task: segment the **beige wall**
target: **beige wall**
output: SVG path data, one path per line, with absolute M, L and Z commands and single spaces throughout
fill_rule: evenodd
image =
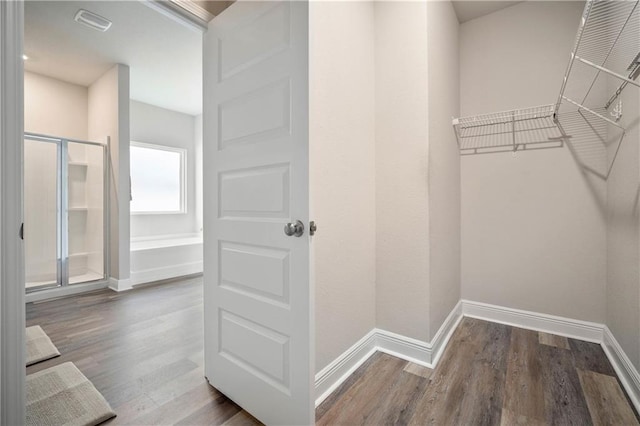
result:
M 430 321 L 429 340 L 433 337 L 460 298 L 460 158 L 451 124 L 451 118 L 459 116 L 459 54 L 458 38 L 459 24 L 452 5 L 448 0 L 427 3 L 428 76 L 429 146 L 429 198 L 430 286 L 429 309 Z
M 640 94 L 637 88 L 628 86 L 622 94 L 624 112 L 621 122 L 627 130 L 607 183 L 607 312 L 606 323 L 636 368 L 640 370 L 640 236 L 638 195 L 640 186 L 640 151 L 637 144 L 640 139 Z M 609 161 L 613 160 L 616 144 L 612 142 L 609 146 Z
M 129 67 L 125 65 L 115 65 L 89 87 L 88 104 L 88 135 L 91 140 L 102 142 L 111 137 L 109 146 L 111 167 L 110 186 L 110 276 L 120 280 L 127 280 L 130 274 L 129 263 L 129 241 L 130 237 L 129 222 L 129 97 Z
M 511 153 L 468 156 L 462 158 L 461 170 L 462 204 L 462 298 L 590 321 L 605 322 L 606 231 L 605 226 L 605 183 L 584 175 L 566 148 L 519 153 L 514 159 Z M 524 2 L 490 15 L 462 24 L 460 34 L 460 88 L 461 112 L 463 116 L 552 103 L 556 100 L 584 5 L 580 2 Z
M 88 88 L 65 82 L 30 72 L 24 72 L 25 131 L 28 132 L 60 137 L 83 140 L 87 140 Z
M 320 370 L 352 345 L 375 326 L 375 189 L 374 114 L 374 37 L 373 4 L 369 2 L 311 2 L 310 7 L 310 152 L 311 218 L 318 223 L 318 232 L 313 239 L 313 261 L 315 268 L 316 338 L 316 371 Z
M 428 71 L 427 42 L 427 2 L 376 2 L 375 7 L 375 73 L 376 205 L 376 301 L 377 327 L 420 340 L 429 340 L 429 194 L 428 109 L 427 86 Z

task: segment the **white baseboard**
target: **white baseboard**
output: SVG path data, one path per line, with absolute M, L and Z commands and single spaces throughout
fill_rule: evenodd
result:
M 540 331 L 581 340 L 602 344 L 603 340 L 604 325 L 597 323 L 572 319 L 546 314 L 533 312 L 466 300 L 462 300 L 463 315 L 465 316 L 536 331 Z
M 117 292 L 127 291 L 132 289 L 132 283 L 130 278 L 128 279 L 118 279 L 111 277 L 109 279 L 109 288 Z
M 376 347 L 377 351 L 383 352 L 396 357 L 430 368 L 432 367 L 432 347 L 430 343 L 380 329 L 375 329 L 376 343 Z
M 459 300 L 437 332 L 432 340 L 432 358 L 431 363 L 434 369 L 435 368 L 449 341 L 461 320 L 463 319 L 463 309 L 462 300 Z
M 635 407 L 636 411 L 640 412 L 640 375 L 638 371 L 633 365 L 626 354 L 621 347 L 608 327 L 604 325 L 604 339 L 602 343 L 603 350 L 604 350 L 632 402 Z
M 167 266 L 156 268 L 139 271 L 131 271 L 131 276 L 130 280 L 132 286 L 140 284 L 173 278 L 201 273 L 203 270 L 203 262 L 201 261 L 196 262 L 174 265 Z
M 408 361 L 430 368 L 434 368 L 455 328 L 462 318 L 462 306 L 460 301 L 453 309 L 430 343 L 376 328 L 372 330 L 355 344 L 332 362 L 316 374 L 315 382 L 316 396 L 316 408 L 323 401 L 349 377 L 352 373 L 377 351 L 383 352 Z
M 323 401 L 377 350 L 376 342 L 375 329 L 369 332 L 351 347 L 319 372 L 315 375 L 316 407 Z

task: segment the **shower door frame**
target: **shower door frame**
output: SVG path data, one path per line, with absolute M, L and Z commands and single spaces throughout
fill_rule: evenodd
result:
M 110 210 L 109 203 L 109 177 L 108 144 L 52 136 L 28 132 L 24 132 L 24 139 L 39 142 L 56 144 L 57 150 L 56 158 L 57 162 L 56 197 L 56 248 L 57 252 L 56 267 L 56 283 L 49 285 L 43 285 L 29 289 L 25 284 L 26 294 L 35 294 L 41 291 L 69 288 L 69 178 L 68 143 L 74 143 L 102 147 L 103 173 L 103 242 L 102 246 L 103 252 L 103 276 L 99 279 L 70 284 L 76 286 L 104 281 L 108 280 L 110 263 L 109 234 L 109 214 Z M 29 229 L 24 229 L 28 236 Z M 25 268 L 28 260 L 25 257 Z

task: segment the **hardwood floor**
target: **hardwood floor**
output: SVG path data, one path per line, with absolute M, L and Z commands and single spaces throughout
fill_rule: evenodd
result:
M 638 425 L 638 418 L 620 384 L 611 365 L 599 345 L 468 318 L 464 318 L 455 332 L 437 367 L 433 370 L 416 365 L 382 353 L 377 353 L 368 360 L 316 410 L 316 425 L 331 425 L 408 424 L 413 425 Z
M 476 425 L 624 425 L 639 424 L 638 419 L 611 366 L 599 345 L 473 319 L 465 318 L 455 332 L 437 367 L 433 370 L 378 352 L 368 360 L 316 409 L 318 425 Z M 60 357 L 27 367 L 27 374 L 69 361 L 74 362 L 111 404 L 118 416 L 106 424 L 162 425 L 167 424 L 201 424 L 256 425 L 260 423 L 205 382 L 203 370 L 202 311 L 202 282 L 200 276 L 119 293 L 106 290 L 44 302 L 27 304 L 27 326 L 40 325 L 62 353 Z
M 106 424 L 162 425 L 167 424 L 222 424 L 226 422 L 236 425 L 252 425 L 258 422 L 206 382 L 203 369 L 203 347 L 202 278 L 197 277 L 138 289 L 123 293 L 116 293 L 108 289 L 81 295 L 44 302 L 27 304 L 27 326 L 41 325 L 61 353 L 60 357 L 27 367 L 27 374 L 69 361 L 74 362 L 104 396 L 118 415 Z

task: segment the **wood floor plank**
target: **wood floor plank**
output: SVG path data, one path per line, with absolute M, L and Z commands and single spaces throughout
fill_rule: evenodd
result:
M 591 371 L 612 376 L 616 375 L 615 371 L 606 356 L 602 348 L 599 344 L 572 339 L 569 339 L 569 343 L 574 356 L 576 369 L 587 371 Z
M 538 333 L 518 328 L 514 328 L 511 332 L 511 339 L 509 348 L 503 409 L 507 411 L 509 417 L 518 419 L 523 418 L 530 422 L 539 423 L 545 423 L 545 401 L 541 360 L 538 353 Z
M 410 421 L 411 424 L 499 424 L 501 415 L 506 358 L 505 354 L 509 344 L 510 329 L 506 326 L 468 318 L 463 320 L 451 340 L 437 368 L 433 371 L 426 390 Z
M 608 425 L 637 425 L 639 424 L 633 411 L 626 402 L 624 394 L 615 377 L 591 371 L 578 370 L 579 377 L 593 422 L 595 426 Z
M 502 412 L 500 426 L 512 426 L 516 425 L 529 426 L 547 426 L 547 423 L 536 418 L 531 419 L 521 414 L 517 414 L 507 409 L 503 409 Z
M 223 423 L 224 426 L 257 426 L 262 424 L 259 421 L 245 411 L 244 410 L 239 412 L 235 415 Z
M 588 426 L 592 424 L 591 416 L 589 412 L 577 371 L 575 367 L 573 353 L 556 347 L 540 345 L 539 349 L 540 359 L 543 367 L 541 371 L 543 379 L 546 413 L 546 423 L 553 424 Z
M 380 352 L 376 352 L 370 357 L 358 368 L 334 391 L 316 408 L 316 422 L 318 422 L 342 397 L 366 372 L 372 371 L 372 365 L 376 363 L 384 355 Z
M 426 378 L 428 379 L 431 375 L 433 371 L 434 370 L 411 362 L 407 362 L 407 364 L 403 370 L 404 371 L 408 373 L 416 375 L 420 377 Z
M 428 384 L 428 380 L 421 376 L 405 372 L 404 369 L 399 371 L 394 378 L 393 382 L 389 384 L 377 398 L 378 402 L 374 410 L 370 411 L 363 419 L 363 425 L 403 425 L 408 424 Z
M 316 425 L 357 425 L 366 424 L 366 420 L 375 412 L 380 402 L 378 396 L 384 392 L 407 362 L 386 354 L 379 354 L 374 362 L 370 367 L 375 374 L 366 375 L 357 380 L 327 412 L 317 421 Z
M 508 360 L 507 355 L 510 344 L 511 328 L 501 324 L 481 322 L 478 324 L 487 330 L 485 339 L 473 362 L 471 380 L 468 387 L 468 391 L 463 400 L 459 421 L 464 424 L 500 425 L 502 409 L 504 402 L 504 391 Z
M 539 343 L 542 344 L 559 348 L 563 349 L 570 350 L 568 339 L 565 337 L 542 332 L 538 332 Z

